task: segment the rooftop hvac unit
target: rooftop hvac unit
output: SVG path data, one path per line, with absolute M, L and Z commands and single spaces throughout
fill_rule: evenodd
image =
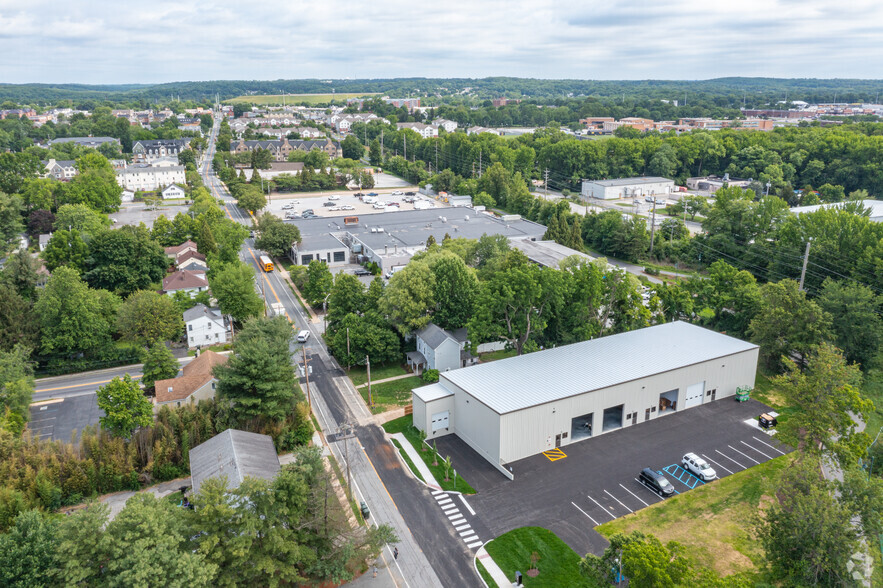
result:
M 384 228 L 380 227 L 378 227 L 377 230 L 378 233 L 382 233 L 384 232 Z
M 370 230 L 371 233 L 376 233 L 377 231 L 378 230 L 374 227 L 373 226 Z

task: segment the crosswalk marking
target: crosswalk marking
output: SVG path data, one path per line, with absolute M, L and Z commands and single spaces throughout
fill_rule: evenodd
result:
M 465 523 L 458 526 L 455 526 L 455 530 L 459 531 L 458 532 L 470 527 L 471 526 L 467 523 Z
M 467 547 L 470 548 L 474 548 L 482 545 L 482 543 L 479 539 L 478 541 L 471 543 L 467 543 Z

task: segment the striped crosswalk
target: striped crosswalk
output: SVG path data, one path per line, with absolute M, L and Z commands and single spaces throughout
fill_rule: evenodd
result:
M 457 533 L 470 549 L 475 549 L 481 546 L 482 542 L 472 527 L 467 521 L 464 515 L 460 512 L 459 507 L 452 497 L 442 490 L 437 490 L 432 493 L 443 513 L 448 519 Z

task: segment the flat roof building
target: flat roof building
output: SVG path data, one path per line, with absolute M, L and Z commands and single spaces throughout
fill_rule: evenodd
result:
M 581 196 L 585 199 L 591 198 L 604 199 L 616 199 L 643 196 L 658 195 L 667 195 L 674 191 L 674 181 L 663 177 L 635 177 L 606 180 L 583 180 L 582 185 Z
M 872 222 L 883 222 L 883 201 L 877 200 L 862 200 L 861 202 L 864 208 L 869 210 L 869 217 Z M 822 209 L 833 208 L 841 208 L 848 205 L 852 205 L 850 201 L 843 201 L 845 202 L 829 203 L 791 208 L 790 211 L 795 214 L 811 213 Z
M 512 240 L 541 239 L 547 228 L 516 215 L 500 218 L 463 207 L 417 210 L 373 214 L 365 216 L 331 217 L 290 221 L 299 228 L 302 242 L 293 245 L 289 254 L 296 264 L 307 265 L 314 260 L 325 261 L 330 267 L 348 264 L 364 255 L 364 260 L 376 262 L 384 271 L 398 265 L 405 265 L 413 255 L 425 249 L 427 240 L 431 235 L 439 244 L 447 234 L 452 238 L 478 239 L 484 235 L 502 235 Z M 357 222 L 343 222 L 355 218 Z
M 678 321 L 483 364 L 442 372 L 438 383 L 412 390 L 414 426 L 433 438 L 454 433 L 509 478 L 513 477 L 508 464 L 539 453 L 736 394 L 737 387 L 754 385 L 759 349 L 756 345 L 691 324 Z

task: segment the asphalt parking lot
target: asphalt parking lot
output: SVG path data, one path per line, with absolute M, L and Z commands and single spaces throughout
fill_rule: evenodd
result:
M 34 436 L 44 440 L 52 440 L 70 442 L 74 433 L 78 436 L 86 426 L 97 425 L 103 413 L 98 407 L 96 393 L 91 393 L 40 403 L 36 403 L 30 407 L 30 420 L 28 424 L 28 428 Z
M 287 212 L 301 213 L 307 209 L 312 209 L 317 216 L 324 217 L 359 216 L 399 210 L 415 210 L 415 204 L 403 202 L 404 194 L 393 195 L 392 191 L 407 192 L 416 192 L 416 190 L 404 188 L 400 190 L 363 190 L 363 194 L 375 193 L 379 202 L 387 204 L 392 203 L 398 204 L 398 208 L 390 207 L 377 208 L 372 204 L 365 203 L 359 199 L 351 192 L 340 192 L 316 194 L 302 194 L 292 195 L 273 193 L 265 209 L 283 219 Z M 448 207 L 445 203 L 426 196 L 416 194 L 417 201 L 428 202 L 435 208 Z M 334 206 L 325 206 L 325 202 L 330 202 Z M 342 211 L 341 207 L 353 207 Z
M 550 529 L 579 553 L 602 553 L 607 541 L 592 529 L 596 526 L 631 513 L 663 500 L 638 481 L 638 474 L 644 466 L 661 471 L 681 494 L 704 484 L 680 467 L 682 455 L 693 452 L 705 458 L 722 478 L 793 451 L 752 424 L 752 418 L 770 409 L 755 400 L 742 403 L 726 398 L 721 400 L 561 447 L 559 451 L 536 455 L 511 464 L 515 479 L 511 482 L 454 435 L 437 439 L 438 453 L 451 456 L 458 471 L 478 492 L 470 501 L 478 515 L 495 536 L 521 526 L 534 525 Z
M 172 220 L 179 212 L 186 214 L 189 208 L 181 200 L 182 204 L 162 204 L 155 209 L 147 209 L 145 203 L 141 202 L 131 202 L 123 203 L 118 211 L 109 215 L 112 219 L 116 219 L 115 228 L 124 225 L 138 225 L 143 221 L 148 228 L 152 228 L 154 222 L 160 215 L 164 215 L 167 219 Z

